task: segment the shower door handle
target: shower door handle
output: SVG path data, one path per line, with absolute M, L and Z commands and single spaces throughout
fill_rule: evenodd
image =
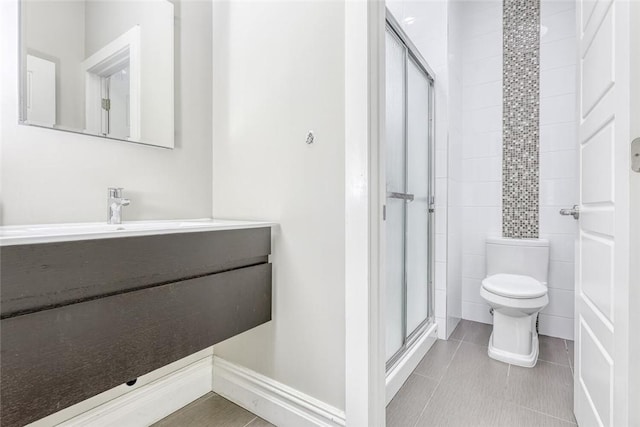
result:
M 401 199 L 402 200 L 413 201 L 414 199 L 414 194 L 405 193 L 389 192 L 387 194 L 387 198 Z

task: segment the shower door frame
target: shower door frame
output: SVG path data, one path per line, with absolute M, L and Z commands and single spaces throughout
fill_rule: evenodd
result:
M 405 63 L 403 84 L 404 84 L 404 151 L 405 191 L 407 187 L 408 171 L 407 167 L 408 137 L 408 65 L 411 60 L 426 78 L 429 86 L 428 105 L 429 116 L 428 121 L 429 126 L 427 143 L 428 147 L 428 159 L 427 164 L 428 170 L 429 203 L 428 218 L 428 262 L 427 317 L 412 331 L 407 331 L 407 266 L 406 262 L 407 244 L 407 206 L 405 201 L 403 226 L 404 240 L 403 258 L 404 268 L 402 285 L 403 307 L 402 332 L 403 344 L 385 363 L 386 373 L 390 372 L 400 363 L 411 348 L 431 327 L 435 322 L 434 304 L 435 248 L 435 159 L 435 74 L 390 11 L 386 9 L 386 15 L 385 32 L 389 32 L 404 48 L 404 59 Z M 385 163 L 382 170 L 386 170 Z M 384 202 L 386 207 L 386 197 Z

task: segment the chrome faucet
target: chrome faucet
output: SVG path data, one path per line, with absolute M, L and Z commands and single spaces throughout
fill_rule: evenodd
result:
M 119 188 L 109 187 L 108 192 L 107 213 L 108 211 L 107 222 L 109 224 L 121 224 L 122 220 L 122 207 L 130 205 L 130 200 L 122 197 L 122 192 L 123 188 Z

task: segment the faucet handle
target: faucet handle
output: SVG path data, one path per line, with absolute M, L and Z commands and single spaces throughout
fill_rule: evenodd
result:
M 113 198 L 121 198 L 123 189 L 122 187 L 109 187 L 108 190 L 108 197 Z

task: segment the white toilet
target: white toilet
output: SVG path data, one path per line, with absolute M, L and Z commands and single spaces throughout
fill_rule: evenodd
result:
M 548 305 L 547 284 L 549 261 L 549 241 L 542 239 L 526 239 L 488 238 L 486 244 L 487 276 L 482 282 L 480 294 L 493 310 L 493 329 L 489 342 L 488 354 L 493 359 L 524 367 L 533 367 L 537 362 L 539 347 L 536 325 L 538 312 Z

